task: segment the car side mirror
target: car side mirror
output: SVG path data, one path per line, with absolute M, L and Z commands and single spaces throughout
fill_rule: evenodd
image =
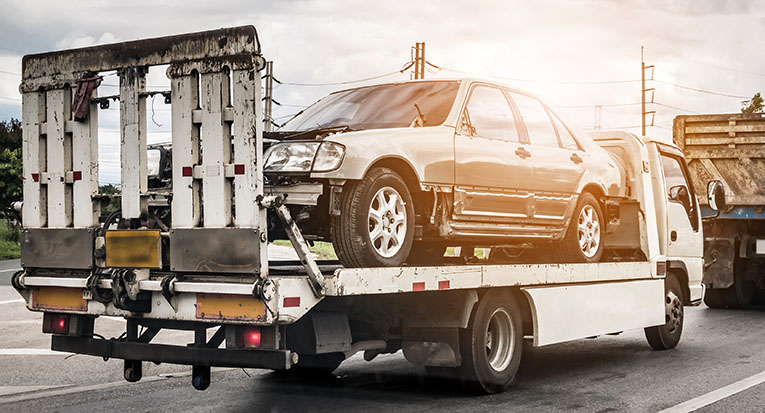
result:
M 669 193 L 669 199 L 680 203 L 687 209 L 685 210 L 690 210 L 691 204 L 690 196 L 688 190 L 685 185 L 678 185 L 670 188 Z
M 723 210 L 727 207 L 725 195 L 725 188 L 723 182 L 718 180 L 713 180 L 708 183 L 707 190 L 708 203 L 710 208 L 718 213 Z

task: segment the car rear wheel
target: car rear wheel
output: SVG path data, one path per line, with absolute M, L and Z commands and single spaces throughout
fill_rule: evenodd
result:
M 371 170 L 362 180 L 344 186 L 341 208 L 341 215 L 332 218 L 331 233 L 334 247 L 341 264 L 347 267 L 366 267 L 397 266 L 403 264 L 411 251 L 414 233 L 414 207 L 411 195 L 403 179 L 394 171 L 388 168 L 380 167 Z
M 582 193 L 573 214 L 564 238 L 557 247 L 562 262 L 585 263 L 598 262 L 603 254 L 603 245 L 604 223 L 602 211 L 596 198 L 591 193 Z

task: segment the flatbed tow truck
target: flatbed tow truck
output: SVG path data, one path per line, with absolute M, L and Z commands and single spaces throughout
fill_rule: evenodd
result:
M 261 368 L 302 372 L 332 371 L 345 359 L 363 350 L 365 359 L 402 350 L 408 361 L 426 368 L 429 374 L 462 380 L 481 392 L 501 392 L 511 385 L 520 361 L 524 336 L 532 339 L 534 347 L 643 327 L 653 349 L 675 348 L 682 332 L 683 306 L 701 302 L 702 239 L 697 199 L 690 184 L 682 201 L 668 195 L 665 178 L 666 158 L 687 173 L 684 160 L 678 148 L 621 132 L 594 136 L 621 167 L 629 194 L 609 216 L 609 231 L 604 240 L 609 262 L 586 264 L 535 263 L 507 264 L 447 262 L 442 265 L 377 268 L 342 268 L 335 262 L 315 261 L 289 212 L 287 189 L 264 185 L 260 70 L 265 66 L 254 26 L 211 31 L 25 56 L 23 62 L 24 201 L 23 205 L 22 270 L 13 276 L 13 284 L 26 301 L 29 310 L 44 312 L 42 331 L 52 334 L 52 350 L 124 359 L 124 377 L 129 381 L 141 380 L 143 361 L 192 365 L 192 385 L 201 391 L 209 387 L 211 366 Z M 147 189 L 146 72 L 166 64 L 172 90 L 163 93 L 172 106 L 172 191 L 158 195 Z M 98 110 L 105 98 L 120 100 L 121 213 L 99 223 L 100 207 L 105 198 L 98 194 Z M 278 263 L 268 258 L 267 210 L 276 213 L 300 260 Z M 125 317 L 126 331 L 120 338 L 106 339 L 93 330 L 98 316 Z M 193 341 L 187 346 L 152 343 L 161 328 L 193 331 Z M 112 70 L 119 75 L 119 97 L 98 96 L 98 76 Z M 171 225 L 158 225 L 154 205 L 170 203 Z

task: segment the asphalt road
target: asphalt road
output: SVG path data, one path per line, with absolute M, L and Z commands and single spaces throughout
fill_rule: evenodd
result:
M 652 352 L 640 331 L 537 348 L 525 343 L 522 363 L 513 388 L 502 394 L 486 396 L 466 395 L 456 384 L 428 378 L 423 369 L 410 364 L 399 354 L 381 356 L 368 363 L 357 355 L 343 363 L 333 376 L 312 380 L 297 381 L 276 373 L 251 369 L 221 369 L 214 371 L 212 384 L 207 391 L 199 392 L 191 388 L 190 367 L 144 363 L 144 380 L 132 384 L 122 381 L 122 361 L 50 352 L 49 337 L 41 333 L 41 314 L 27 311 L 16 292 L 4 282 L 0 292 L 0 412 L 83 411 L 253 411 L 257 412 L 302 411 L 572 411 L 595 412 L 626 411 L 658 411 L 669 408 L 687 411 L 700 405 L 703 412 L 765 412 L 765 310 L 713 310 L 703 307 L 686 308 L 686 322 L 682 341 L 676 350 Z M 107 337 L 117 336 L 124 330 L 124 321 L 101 317 L 96 322 L 96 330 Z M 194 340 L 188 332 L 162 332 L 156 339 L 168 343 L 185 343 Z M 0 281 L 13 272 L 2 272 L 13 267 L 13 262 L 0 262 Z

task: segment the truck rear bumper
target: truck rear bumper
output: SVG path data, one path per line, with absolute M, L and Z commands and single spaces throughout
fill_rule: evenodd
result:
M 289 369 L 292 365 L 293 354 L 287 350 L 257 350 L 225 349 L 198 347 L 187 347 L 171 345 L 134 342 L 128 342 L 80 337 L 53 335 L 51 343 L 51 350 L 111 358 L 199 366 L 223 367 L 262 368 L 266 369 L 281 370 Z

